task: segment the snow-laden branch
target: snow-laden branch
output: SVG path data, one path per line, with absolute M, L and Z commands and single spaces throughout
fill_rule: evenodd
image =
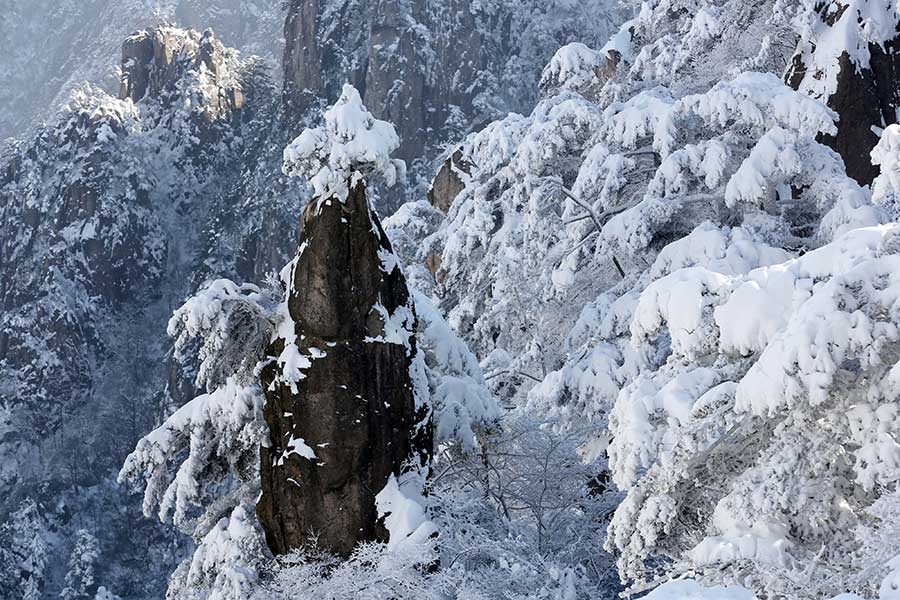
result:
M 351 178 L 363 178 L 376 173 L 384 177 L 388 185 L 392 185 L 406 174 L 404 161 L 389 158 L 391 153 L 399 147 L 400 139 L 391 123 L 374 118 L 364 105 L 358 91 L 351 84 L 344 84 L 339 100 L 324 115 L 324 126 L 305 130 L 283 150 L 283 171 L 286 175 L 303 177 L 309 180 L 317 197 L 324 199 L 335 195 L 344 202 L 347 196 Z

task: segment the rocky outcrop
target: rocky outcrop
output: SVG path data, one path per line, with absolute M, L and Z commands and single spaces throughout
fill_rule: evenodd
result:
M 160 27 L 131 35 L 122 46 L 122 99 L 99 93 L 78 93 L 56 121 L 46 124 L 29 143 L 20 144 L 6 156 L 0 188 L 0 245 L 4 250 L 0 263 L 0 327 L 5 333 L 0 349 L 0 362 L 18 375 L 7 379 L 1 394 L 23 414 L 51 398 L 56 407 L 53 416 L 34 420 L 35 428 L 21 428 L 36 445 L 51 437 L 72 415 L 90 407 L 100 376 L 97 372 L 112 355 L 111 345 L 119 342 L 115 332 L 133 317 L 132 311 L 146 310 L 160 299 L 167 263 L 178 259 L 168 254 L 187 247 L 186 236 L 166 232 L 161 214 L 177 204 L 182 215 L 203 217 L 209 211 L 194 194 L 205 193 L 216 199 L 216 184 L 236 169 L 220 168 L 235 157 L 235 126 L 244 104 L 238 77 L 241 67 L 234 52 L 224 48 L 211 33 Z M 209 140 L 224 142 L 210 150 Z M 191 100 L 190 110 L 183 110 L 188 95 Z M 180 224 L 187 231 L 192 218 Z
M 797 51 L 786 79 L 795 90 L 807 86 L 809 81 L 823 81 L 835 76 L 825 71 L 837 72 L 835 91 L 823 100 L 839 115 L 836 136 L 822 135 L 821 141 L 831 147 L 841 155 L 849 175 L 862 185 L 870 185 L 880 170 L 871 163 L 870 153 L 879 140 L 878 130 L 897 121 L 897 113 L 900 103 L 900 33 L 881 44 L 870 42 L 868 46 L 869 59 L 867 68 L 861 68 L 846 51 L 836 58 L 836 65 L 825 66 L 814 64 L 809 52 Z M 850 12 L 855 11 L 854 6 L 835 1 L 822 3 L 822 27 L 846 27 L 842 20 L 856 18 Z M 900 29 L 899 22 L 894 28 L 895 33 Z
M 416 408 L 410 372 L 411 358 L 415 351 L 415 317 L 406 283 L 378 220 L 367 204 L 364 184 L 357 183 L 344 203 L 336 198 L 311 203 L 304 211 L 300 249 L 292 269 L 287 328 L 268 351 L 272 359 L 261 375 L 267 398 L 265 417 L 271 433 L 271 446 L 261 449 L 261 497 L 256 508 L 272 553 L 282 554 L 315 541 L 320 548 L 346 557 L 360 541 L 386 540 L 387 532 L 377 519 L 375 497 L 392 475 L 401 473 L 407 460 L 425 461 L 431 446 L 430 427 Z M 286 363 L 307 364 L 298 382 L 285 375 Z
M 438 25 L 446 31 L 449 25 L 455 33 L 452 53 L 437 36 L 421 37 L 426 30 L 439 31 L 434 12 L 427 0 L 379 0 L 331 11 L 326 0 L 292 0 L 284 29 L 286 44 L 284 62 L 286 105 L 305 111 L 318 97 L 335 98 L 344 82 L 349 82 L 361 91 L 367 105 L 376 117 L 393 122 L 402 138 L 397 157 L 410 161 L 423 155 L 427 137 L 443 130 L 451 111 L 472 115 L 472 98 L 480 91 L 473 76 L 475 70 L 489 68 L 481 56 L 471 56 L 487 50 L 490 40 L 470 39 L 477 35 L 473 23 L 452 23 L 448 18 Z M 454 11 L 448 7 L 440 10 L 455 19 L 474 20 L 469 10 Z M 458 93 L 464 80 L 469 87 L 468 94 Z M 446 79 L 447 71 L 457 74 L 457 82 Z M 465 2 L 454 0 L 449 3 L 460 8 Z M 451 61 L 448 65 L 439 64 L 445 60 Z
M 572 39 L 603 44 L 609 32 L 607 23 L 583 16 L 596 14 L 596 2 L 574 3 L 570 10 L 538 0 L 486 3 L 469 0 L 375 0 L 354 3 L 330 0 L 290 0 L 285 28 L 284 102 L 298 117 L 319 99 L 338 97 L 342 83 L 349 82 L 360 91 L 367 106 L 376 117 L 394 123 L 402 142 L 396 156 L 409 162 L 420 160 L 422 168 L 412 163 L 410 173 L 414 178 L 431 170 L 430 163 L 420 159 L 437 157 L 445 142 L 461 139 L 461 135 L 511 111 L 528 111 L 536 100 L 541 69 L 560 43 Z
M 858 69 L 845 51 L 840 58 L 837 90 L 828 100 L 828 105 L 840 115 L 835 136 L 823 135 L 821 141 L 839 153 L 844 161 L 848 174 L 862 185 L 871 184 L 880 171 L 871 161 L 870 153 L 879 140 L 877 130 L 896 121 L 897 110 L 900 105 L 898 94 L 898 83 L 900 75 L 900 57 L 895 52 L 896 43 L 892 43 L 885 49 L 874 45 L 870 47 L 872 58 L 869 69 Z M 789 80 L 794 87 L 805 74 L 803 63 L 796 59 Z
M 241 109 L 244 101 L 242 90 L 233 72 L 234 55 L 217 40 L 210 29 L 201 33 L 191 29 L 180 29 L 169 27 L 158 27 L 148 31 L 140 31 L 127 38 L 122 47 L 122 74 L 119 97 L 137 102 L 146 97 L 169 100 L 180 95 L 179 84 L 184 85 L 186 77 L 192 73 L 190 84 L 194 84 L 206 100 L 202 115 L 209 122 L 229 117 Z
M 28 2 L 5 2 L 0 20 L 0 55 L 3 59 L 0 75 L 0 142 L 9 136 L 24 136 L 31 125 L 52 119 L 55 112 L 68 103 L 71 93 L 81 88 L 85 82 L 115 94 L 118 89 L 119 78 L 111 66 L 119 60 L 123 40 L 133 32 L 166 23 L 202 31 L 209 27 L 223 43 L 240 51 L 242 57 L 257 56 L 274 67 L 282 57 L 284 14 L 279 0 L 167 0 L 163 2 L 139 0 L 28 0 Z
M 426 127 L 434 128 L 427 118 L 427 105 L 434 105 L 433 98 L 426 98 L 426 93 L 431 91 L 426 88 L 426 66 L 420 53 L 423 40 L 417 39 L 415 27 L 410 27 L 422 17 L 423 2 L 413 2 L 413 11 L 407 12 L 409 3 L 403 3 L 392 0 L 377 0 L 368 45 L 368 57 L 365 86 L 365 100 L 368 105 L 379 108 L 374 114 L 378 118 L 392 122 L 400 135 L 401 143 L 396 155 L 408 161 L 420 157 L 425 153 L 427 132 Z

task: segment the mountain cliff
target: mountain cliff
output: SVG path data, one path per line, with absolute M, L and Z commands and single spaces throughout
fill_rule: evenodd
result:
M 17 566 L 22 548 L 37 543 L 44 559 L 2 570 L 0 590 L 12 598 L 27 588 L 52 597 L 63 587 L 67 560 L 82 529 L 98 540 L 97 582 L 127 598 L 158 597 L 165 576 L 188 548 L 187 537 L 172 537 L 140 518 L 136 503 L 114 488 L 113 476 L 140 435 L 194 395 L 195 365 L 174 359 L 163 333 L 171 310 L 210 276 L 261 281 L 286 261 L 298 241 L 297 219 L 310 191 L 281 174 L 281 150 L 299 129 L 318 120 L 320 107 L 334 98 L 345 80 L 356 81 L 375 114 L 397 122 L 401 155 L 410 161 L 409 178 L 399 193 L 383 195 L 371 187 L 372 203 L 387 215 L 416 189 L 425 190 L 444 146 L 508 109 L 527 110 L 535 100 L 541 67 L 558 45 L 578 38 L 600 43 L 612 27 L 612 12 L 599 0 L 583 7 L 595 21 L 581 20 L 582 10 L 565 2 L 290 2 L 108 2 L 98 1 L 15 5 L 0 17 L 0 43 L 7 58 L 0 67 L 0 134 L 23 133 L 4 147 L 0 175 L 0 324 L 0 451 L 5 458 L 0 473 L 1 562 Z M 153 556 L 154 576 L 138 575 L 146 552 Z
M 274 87 L 255 60 L 242 61 L 211 34 L 163 26 L 131 35 L 123 45 L 122 84 L 119 98 L 91 88 L 77 94 L 56 120 L 40 128 L 34 139 L 8 147 L 0 194 L 3 296 L 2 339 L 3 454 L 3 515 L 11 515 L 22 502 L 36 500 L 51 533 L 47 537 L 49 564 L 64 562 L 69 551 L 67 531 L 74 527 L 94 529 L 103 555 L 126 558 L 141 547 L 134 540 L 148 525 L 134 523 L 134 507 L 119 494 L 108 492 L 112 476 L 139 434 L 177 403 L 188 379 L 177 368 L 165 369 L 167 351 L 160 334 L 171 308 L 202 278 L 206 264 L 252 273 L 269 269 L 265 259 L 281 260 L 291 243 L 266 245 L 265 237 L 290 240 L 292 228 L 284 218 L 236 219 L 254 212 L 270 215 L 280 209 L 276 183 L 267 181 L 265 202 L 252 194 L 257 184 L 251 174 L 266 155 L 261 139 L 268 139 L 275 108 Z M 58 585 L 52 566 L 30 576 L 46 580 L 47 591 Z M 113 581 L 122 592 L 141 594 L 141 586 Z M 111 577 L 128 577 L 119 560 L 110 565 Z M 288 198 L 287 213 L 299 211 L 299 194 Z M 162 582 L 144 579 L 151 597 Z M 25 575 L 12 576 L 3 586 L 18 586 Z M 220 225 L 230 218 L 234 225 L 224 237 Z M 129 515 L 117 525 L 112 515 Z M 123 526 L 129 533 L 117 540 Z
M 211 28 L 232 47 L 238 49 L 247 56 L 256 55 L 272 66 L 281 60 L 283 41 L 280 31 L 284 19 L 279 0 L 166 0 L 155 2 L 140 0 L 32 0 L 27 3 L 5 1 L 0 12 L 0 53 L 4 58 L 0 65 L 0 139 L 23 136 L 30 127 L 45 120 L 53 120 L 54 113 L 67 104 L 72 93 L 87 82 L 114 95 L 119 88 L 119 75 L 117 68 L 122 41 L 133 32 L 159 24 L 172 23 L 201 30 Z

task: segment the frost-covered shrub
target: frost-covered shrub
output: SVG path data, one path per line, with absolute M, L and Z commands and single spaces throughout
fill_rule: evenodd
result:
M 388 550 L 384 544 L 372 543 L 361 544 L 348 559 L 342 559 L 318 552 L 314 549 L 304 550 L 278 558 L 261 589 L 252 598 L 256 600 L 286 600 L 296 598 L 312 600 L 330 600 L 336 598 L 345 598 L 349 600 L 374 600 L 388 597 L 400 600 L 416 600 L 440 597 L 441 589 L 437 584 L 436 577 L 427 571 L 427 558 L 433 555 L 435 545 L 432 541 L 422 545 L 409 545 L 398 551 Z
M 199 362 L 195 385 L 212 390 L 223 384 L 228 377 L 234 376 L 243 381 L 250 381 L 254 376 L 254 370 L 270 340 L 275 325 L 270 318 L 276 303 L 274 290 L 263 290 L 251 284 L 238 285 L 229 280 L 221 279 L 212 282 L 200 290 L 173 313 L 168 325 L 168 334 L 175 339 L 174 348 L 176 358 L 185 359 L 184 353 L 194 339 L 203 340 L 197 358 Z
M 363 544 L 346 562 L 309 549 L 277 560 L 263 575 L 262 591 L 257 598 L 337 598 L 360 599 L 389 597 L 422 599 L 469 598 L 512 598 L 518 600 L 565 600 L 608 596 L 617 590 L 612 565 L 597 549 L 604 535 L 605 520 L 613 507 L 612 497 L 602 495 L 603 482 L 595 477 L 595 472 L 574 457 L 577 436 L 542 430 L 538 423 L 517 420 L 502 434 L 496 434 L 477 457 L 444 452 L 435 463 L 435 476 L 427 497 L 417 497 L 416 506 L 427 508 L 428 522 L 418 510 L 403 513 L 403 528 L 421 534 L 405 537 L 403 545 Z M 407 502 L 393 488 L 394 501 Z
M 170 578 L 167 598 L 177 598 L 187 600 L 205 600 L 211 598 L 218 600 L 246 600 L 257 589 L 259 574 L 266 553 L 255 515 L 255 508 L 251 502 L 245 502 L 218 520 L 215 524 L 199 541 L 191 559 L 182 563 Z
M 99 558 L 99 548 L 97 539 L 86 530 L 80 530 L 77 535 L 68 564 L 68 571 L 65 578 L 65 585 L 60 594 L 60 600 L 92 600 L 93 592 L 95 585 L 95 574 L 96 564 Z
M 852 231 L 805 256 L 740 274 L 718 273 L 706 267 L 683 268 L 654 282 L 641 293 L 630 329 L 634 347 L 664 343 L 664 360 L 651 360 L 622 391 L 612 412 L 610 460 L 616 485 L 629 491 L 610 526 L 609 548 L 621 551 L 620 568 L 625 576 L 636 579 L 648 573 L 647 560 L 655 554 L 667 555 L 675 561 L 667 570 L 693 569 L 716 581 L 740 581 L 766 593 L 817 596 L 834 592 L 847 558 L 861 548 L 854 527 L 865 521 L 865 511 L 900 478 L 897 445 L 890 434 L 895 411 L 895 365 L 900 355 L 900 316 L 895 276 L 900 259 L 900 229 L 895 224 Z M 818 573 L 817 586 L 809 589 L 809 572 Z M 770 578 L 769 568 L 778 570 L 779 578 Z
M 584 432 L 560 428 L 557 421 L 540 422 L 515 414 L 504 420 L 504 430 L 495 434 L 476 460 L 444 454 L 438 458 L 433 494 L 441 554 L 441 580 L 460 598 L 587 598 L 613 596 L 618 590 L 611 558 L 598 550 L 617 497 L 609 491 L 605 474 L 594 465 L 579 460 L 577 450 Z

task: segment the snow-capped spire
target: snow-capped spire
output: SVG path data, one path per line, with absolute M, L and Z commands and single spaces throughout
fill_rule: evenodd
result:
M 335 104 L 324 113 L 325 122 L 324 126 L 305 130 L 283 150 L 283 172 L 290 176 L 301 176 L 309 179 L 317 197 L 322 198 L 336 196 L 342 201 L 346 200 L 348 192 L 348 182 L 367 173 L 376 172 L 383 176 L 388 185 L 393 185 L 398 177 L 405 172 L 405 162 L 389 157 L 398 148 L 400 141 L 395 129 L 390 123 L 375 118 L 364 106 L 358 91 L 351 84 L 344 84 L 341 96 Z

